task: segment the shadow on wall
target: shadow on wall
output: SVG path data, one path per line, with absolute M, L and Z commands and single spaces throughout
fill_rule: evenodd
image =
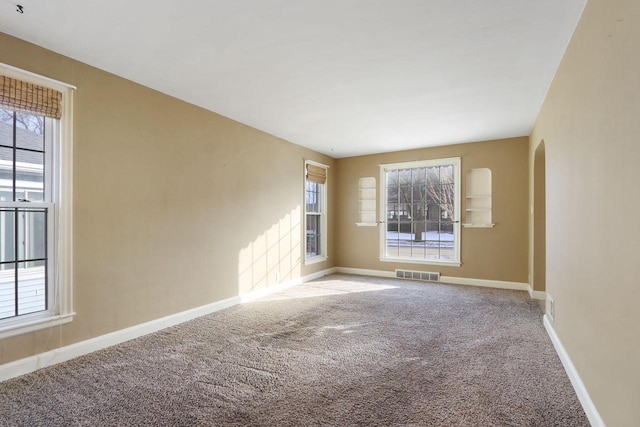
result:
M 245 247 L 240 250 L 238 258 L 238 291 L 239 295 L 267 287 L 275 284 L 292 280 L 301 276 L 301 255 L 302 251 L 301 244 L 302 227 L 301 220 L 301 207 L 297 206 L 284 216 L 267 230 L 258 236 Z

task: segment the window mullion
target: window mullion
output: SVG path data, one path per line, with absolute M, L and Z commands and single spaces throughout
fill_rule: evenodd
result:
M 12 143 L 13 147 L 12 156 L 12 199 L 15 203 L 16 199 L 17 174 L 17 149 L 16 151 L 17 141 L 16 122 L 17 120 L 15 111 L 13 111 L 12 130 Z
M 18 317 L 19 307 L 19 289 L 18 285 L 19 281 L 18 262 L 19 256 L 19 238 L 18 234 L 19 230 L 19 225 L 18 208 L 14 208 L 14 247 L 13 251 L 14 255 L 14 315 Z
M 44 226 L 44 256 L 45 260 L 44 265 L 44 285 L 45 292 L 44 296 L 45 310 L 49 310 L 49 282 L 50 284 L 49 275 L 49 255 L 50 257 L 49 248 L 49 233 L 51 208 L 46 209 Z

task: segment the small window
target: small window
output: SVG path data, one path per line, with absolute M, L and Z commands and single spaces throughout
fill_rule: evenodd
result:
M 460 158 L 445 159 L 381 165 L 381 181 L 384 185 L 382 193 L 382 203 L 383 215 L 386 215 L 386 227 L 381 227 L 381 260 L 460 265 L 460 226 L 459 222 L 460 196 Z
M 305 164 L 305 259 L 307 264 L 326 260 L 327 256 L 326 245 L 327 245 L 326 196 L 327 166 L 308 161 Z

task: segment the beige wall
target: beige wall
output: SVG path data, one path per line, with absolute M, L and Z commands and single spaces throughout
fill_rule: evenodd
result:
M 428 271 L 439 271 L 443 275 L 458 277 L 516 282 L 527 282 L 528 227 L 527 223 L 528 187 L 528 138 L 480 142 L 341 159 L 337 160 L 338 200 L 338 215 L 336 241 L 338 252 L 338 264 L 342 267 L 391 271 L 397 268 Z M 358 227 L 358 180 L 363 177 L 375 176 L 380 198 L 380 164 L 387 163 L 444 158 L 461 156 L 462 168 L 462 194 L 465 195 L 465 178 L 467 170 L 475 168 L 491 168 L 493 181 L 493 222 L 497 224 L 493 229 L 463 228 L 461 230 L 461 267 L 448 267 L 384 262 L 379 260 L 379 231 L 377 227 Z M 465 201 L 463 196 L 461 210 L 464 222 Z
M 115 76 L 0 33 L 0 62 L 77 86 L 74 119 L 74 308 L 78 314 L 72 324 L 0 340 L 0 364 L 21 358 L 274 284 L 278 272 L 285 281 L 336 265 L 333 233 L 329 234 L 329 258 L 327 262 L 304 267 L 302 217 L 304 159 L 310 159 L 334 166 L 332 159 Z M 329 208 L 335 205 L 335 167 L 329 169 Z M 334 211 L 329 212 L 329 229 L 335 222 Z
M 547 291 L 555 300 L 555 321 L 553 325 L 605 423 L 610 426 L 637 426 L 640 421 L 640 286 L 640 223 L 637 216 L 640 211 L 640 34 L 640 3 L 636 0 L 590 0 L 550 89 L 532 133 L 530 147 L 532 159 L 537 145 L 544 139 L 546 153 Z

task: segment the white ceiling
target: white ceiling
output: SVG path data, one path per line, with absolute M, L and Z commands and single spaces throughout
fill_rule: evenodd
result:
M 218 113 L 277 136 L 337 158 L 381 152 L 528 135 L 563 54 L 587 0 L 153 0 L 82 1 L 78 0 L 0 0 L 0 30 Z M 24 5 L 24 14 L 17 13 L 15 3 Z

